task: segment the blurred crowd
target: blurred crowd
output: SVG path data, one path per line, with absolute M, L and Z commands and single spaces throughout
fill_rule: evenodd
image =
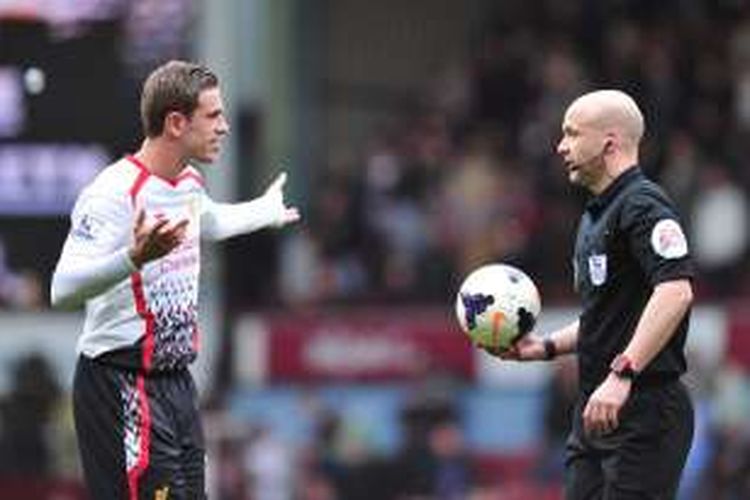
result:
M 318 177 L 306 230 L 289 238 L 282 262 L 282 295 L 290 302 L 336 302 L 358 300 L 444 300 L 459 278 L 478 264 L 499 260 L 520 264 L 536 278 L 547 303 L 573 300 L 570 264 L 572 242 L 584 195 L 569 187 L 555 150 L 565 107 L 579 94 L 591 88 L 616 87 L 631 93 L 642 106 L 648 124 L 641 162 L 648 175 L 662 183 L 681 208 L 700 270 L 699 295 L 702 300 L 718 300 L 750 294 L 748 259 L 748 127 L 750 123 L 750 13 L 743 2 L 678 0 L 659 2 L 610 0 L 602 2 L 500 2 L 477 41 L 468 64 L 447 64 L 398 119 L 389 120 L 373 132 L 368 145 L 351 164 L 331 164 Z
M 236 407 L 239 400 L 254 397 L 253 390 L 238 390 L 233 399 L 205 413 L 210 498 L 226 500 L 560 500 L 563 470 L 562 453 L 569 426 L 569 417 L 577 391 L 574 357 L 556 361 L 541 396 L 543 402 L 538 416 L 539 440 L 530 448 L 509 454 L 478 453 L 469 446 L 459 398 L 466 387 L 449 378 L 426 375 L 408 384 L 397 418 L 400 436 L 396 448 L 387 452 L 377 445 L 354 414 L 339 413 L 309 390 L 299 399 L 299 411 L 287 416 L 301 422 L 305 432 L 292 438 L 279 430 L 278 423 L 265 419 L 247 420 Z M 69 398 L 64 395 L 47 360 L 32 353 L 15 363 L 10 390 L 0 403 L 0 482 L 7 498 L 25 498 L 33 490 L 34 498 L 83 499 Z M 750 407 L 750 385 L 746 371 L 729 357 L 727 365 L 712 373 L 694 361 L 692 373 L 687 377 L 696 403 L 696 435 L 683 479 L 679 500 L 738 500 L 750 497 L 750 426 L 746 417 Z

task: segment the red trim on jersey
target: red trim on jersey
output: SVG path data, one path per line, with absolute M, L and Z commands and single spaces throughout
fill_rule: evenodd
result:
M 136 376 L 136 389 L 139 400 L 140 418 L 140 446 L 137 461 L 133 468 L 127 471 L 130 500 L 139 500 L 139 481 L 143 473 L 148 467 L 150 460 L 150 435 L 151 421 L 150 408 L 146 391 L 144 374 L 150 370 L 152 361 L 154 346 L 154 315 L 148 308 L 144 292 L 142 275 L 139 271 L 130 274 L 132 292 L 137 313 L 144 321 L 144 341 L 141 347 L 142 353 L 142 367 L 143 371 Z M 132 204 L 135 208 L 137 195 L 151 174 L 144 166 L 129 190 Z M 143 167 L 135 158 L 129 157 L 138 166 Z
M 154 318 L 153 314 L 148 308 L 144 292 L 141 272 L 135 272 L 131 274 L 131 287 L 135 303 L 136 311 L 145 322 L 144 341 L 142 347 L 142 369 L 146 371 L 150 370 L 153 353 L 154 343 Z M 136 197 L 150 175 L 147 169 L 143 168 L 131 187 L 129 192 L 134 208 L 136 204 Z M 134 157 L 132 161 L 136 161 Z
M 138 500 L 139 496 L 139 481 L 142 475 L 149 465 L 150 461 L 150 434 L 151 422 L 150 407 L 148 403 L 148 397 L 145 386 L 145 378 L 143 374 L 139 374 L 136 378 L 136 389 L 139 400 L 140 418 L 140 436 L 138 460 L 132 469 L 127 471 L 130 500 Z
M 183 173 L 176 179 L 177 183 L 183 180 L 192 179 L 196 182 L 202 186 L 205 186 L 205 182 L 201 174 L 191 167 L 190 166 L 188 171 Z
M 129 193 L 134 206 L 135 206 L 135 200 L 139 191 L 140 191 L 143 186 L 148 178 L 150 174 L 146 171 L 141 171 L 131 187 Z
M 186 167 L 184 171 L 174 179 L 163 177 L 153 173 L 146 166 L 146 165 L 133 155 L 127 155 L 126 158 L 140 169 L 142 173 L 153 176 L 167 183 L 172 187 L 176 187 L 181 181 L 191 179 L 203 186 L 206 184 L 201 174 L 191 167 Z
M 154 315 L 148 308 L 145 297 L 141 272 L 136 272 L 131 274 L 131 288 L 133 293 L 136 310 L 140 317 L 144 319 L 145 325 L 144 340 L 141 347 L 142 351 L 142 369 L 148 372 L 151 368 L 154 346 Z

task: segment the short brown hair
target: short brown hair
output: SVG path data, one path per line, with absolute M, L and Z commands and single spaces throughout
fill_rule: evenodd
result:
M 176 111 L 189 117 L 197 107 L 200 93 L 205 90 L 219 86 L 218 77 L 206 67 L 201 65 L 183 61 L 172 60 L 156 68 L 146 79 L 143 85 L 140 105 L 141 117 L 144 134 L 148 137 L 157 137 L 163 132 L 165 118 L 169 112 Z

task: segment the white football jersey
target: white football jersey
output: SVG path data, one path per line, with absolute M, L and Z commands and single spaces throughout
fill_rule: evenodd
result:
M 206 195 L 202 175 L 194 167 L 186 167 L 178 178 L 170 180 L 155 176 L 135 158 L 128 156 L 107 167 L 81 192 L 71 215 L 71 227 L 53 277 L 52 300 L 54 305 L 75 306 L 85 303 L 85 321 L 77 348 L 79 353 L 92 358 L 103 357 L 112 363 L 150 371 L 186 366 L 196 358 L 199 340 L 197 307 L 201 236 L 218 239 L 277 223 L 284 204 L 264 196 L 250 202 L 234 204 L 215 203 Z M 127 254 L 132 243 L 135 218 L 140 209 L 145 210 L 147 226 L 164 217 L 172 222 L 187 219 L 186 237 L 181 245 L 163 257 L 145 264 L 138 271 Z

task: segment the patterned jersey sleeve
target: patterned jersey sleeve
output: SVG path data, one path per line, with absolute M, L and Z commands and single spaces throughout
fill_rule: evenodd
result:
M 648 281 L 653 285 L 666 281 L 693 277 L 694 271 L 686 237 L 677 213 L 669 199 L 657 191 L 649 191 L 634 193 L 627 201 L 623 211 L 621 223 L 628 236 L 630 248 Z
M 53 306 L 64 308 L 74 308 L 83 305 L 85 301 L 100 294 L 127 277 L 136 270 L 128 254 L 133 222 L 132 210 L 124 197 L 120 199 L 116 196 L 84 191 L 77 201 L 71 216 L 71 227 L 52 278 L 51 299 Z

